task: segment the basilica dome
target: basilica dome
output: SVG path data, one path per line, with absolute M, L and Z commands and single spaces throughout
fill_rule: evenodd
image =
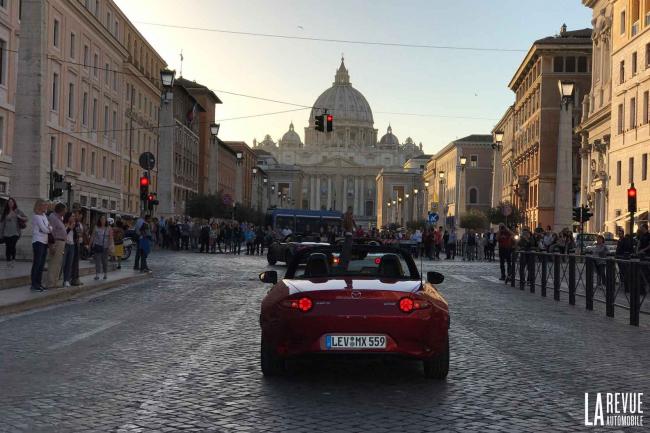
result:
M 279 143 L 280 147 L 302 147 L 302 142 L 299 135 L 295 132 L 293 123 L 291 123 L 287 132 L 283 136 Z
M 313 125 L 313 120 L 316 115 L 323 113 L 322 109 L 327 109 L 329 114 L 334 115 L 334 123 L 342 122 L 362 126 L 372 126 L 374 122 L 371 109 L 365 97 L 357 90 L 353 88 L 350 82 L 348 71 L 345 66 L 343 59 L 341 59 L 341 64 L 335 75 L 335 80 L 332 87 L 323 92 L 317 99 L 311 112 L 310 119 L 310 125 Z
M 392 132 L 392 127 L 389 125 L 387 129 L 387 133 L 380 139 L 379 145 L 382 146 L 394 146 L 396 147 L 400 145 L 399 140 Z

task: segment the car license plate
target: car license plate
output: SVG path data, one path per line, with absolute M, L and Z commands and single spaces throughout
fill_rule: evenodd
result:
M 386 349 L 386 336 L 380 335 L 327 335 L 325 338 L 325 346 L 327 350 L 356 349 Z

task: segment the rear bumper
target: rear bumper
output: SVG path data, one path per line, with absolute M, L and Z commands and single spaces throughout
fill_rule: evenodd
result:
M 264 337 L 276 350 L 277 355 L 287 358 L 308 355 L 331 355 L 335 354 L 358 355 L 395 355 L 409 358 L 424 359 L 437 355 L 446 350 L 448 331 L 448 316 L 424 317 L 426 315 L 417 313 L 410 316 L 380 317 L 308 317 L 295 317 L 275 326 L 263 326 Z M 326 347 L 325 341 L 326 335 L 386 335 L 386 349 L 331 349 Z

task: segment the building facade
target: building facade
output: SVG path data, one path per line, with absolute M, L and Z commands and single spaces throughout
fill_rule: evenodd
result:
M 5 33 L 0 32 L 0 47 L 14 47 L 20 31 L 20 48 L 16 53 L 0 49 L 3 64 L 0 81 L 0 98 L 4 98 L 0 115 L 0 137 L 6 140 L 0 158 L 0 185 L 5 195 L 12 194 L 25 208 L 37 198 L 47 198 L 50 194 L 52 172 L 62 174 L 71 188 L 57 199 L 68 203 L 77 202 L 89 209 L 91 218 L 99 213 L 134 214 L 138 212 L 137 181 L 139 172 L 136 155 L 145 150 L 156 152 L 156 127 L 160 92 L 156 80 L 164 62 L 111 0 L 86 1 L 72 0 L 38 0 L 27 2 L 8 1 L 0 3 L 0 17 L 5 8 Z M 27 230 L 22 243 L 27 245 L 29 235 Z M 157 177 L 154 169 L 152 182 L 155 188 Z
M 515 133 L 513 112 L 515 106 L 510 106 L 492 131 L 494 144 L 493 175 L 491 207 L 497 207 L 501 203 L 512 203 L 514 191 L 514 180 L 517 174 L 512 170 L 513 166 L 510 162 L 512 158 Z M 502 134 L 501 142 L 497 142 L 497 134 Z
M 225 144 L 229 146 L 236 154 L 241 152 L 241 158 L 237 162 L 237 175 L 235 193 L 235 198 L 237 202 L 247 207 L 252 207 L 253 175 L 253 168 L 257 166 L 257 157 L 252 148 L 242 141 L 226 141 Z
M 502 151 L 500 170 L 502 174 L 502 200 L 510 193 L 509 201 L 522 211 L 524 224 L 532 227 L 553 225 L 554 219 L 557 158 L 561 99 L 558 87 L 559 80 L 572 81 L 575 85 L 574 100 L 579 101 L 591 88 L 591 54 L 592 50 L 591 29 L 568 31 L 564 25 L 559 34 L 535 41 L 509 83 L 509 88 L 515 93 L 515 102 L 512 108 L 513 127 L 512 150 Z M 580 136 L 573 136 L 572 185 L 567 185 L 573 197 L 578 197 L 580 186 L 580 169 L 579 158 Z M 575 104 L 573 115 L 573 125 L 579 125 L 581 117 L 581 104 Z M 505 176 L 511 176 L 512 180 L 508 181 Z
M 612 44 L 613 0 L 583 0 L 583 4 L 592 9 L 593 40 L 592 69 L 592 81 L 590 93 L 584 96 L 582 103 L 582 121 L 576 131 L 581 137 L 580 157 L 581 167 L 580 196 L 580 205 L 589 206 L 593 216 L 586 225 L 585 230 L 589 232 L 606 232 L 606 224 L 610 182 L 609 171 L 609 153 L 611 134 L 612 76 Z
M 282 138 L 276 143 L 268 136 L 261 142 L 254 142 L 254 148 L 259 148 L 272 154 L 283 168 L 281 171 L 268 171 L 271 184 L 278 192 L 285 190 L 295 207 L 314 210 L 321 209 L 344 210 L 351 205 L 358 223 L 365 226 L 376 223 L 378 209 L 376 179 L 380 170 L 392 168 L 401 169 L 405 162 L 411 158 L 422 154 L 422 145 L 417 145 L 410 137 L 401 144 L 389 125 L 386 134 L 378 140 L 371 108 L 365 97 L 352 86 L 347 68 L 342 60 L 335 76 L 333 84 L 319 96 L 313 106 L 305 132 L 304 144 L 292 124 Z M 315 131 L 314 117 L 323 113 L 325 109 L 334 117 L 332 132 L 328 133 Z M 281 181 L 274 179 L 275 174 L 283 176 Z
M 222 192 L 223 196 L 228 196 L 234 201 L 236 194 L 237 164 L 237 160 L 235 151 L 218 138 L 216 142 L 217 152 L 217 168 L 216 172 L 217 176 L 217 192 Z
M 630 216 L 627 210 L 627 188 L 633 182 L 637 190 L 637 212 L 635 221 L 637 225 L 648 220 L 647 214 L 650 203 L 650 184 L 648 180 L 648 155 L 650 147 L 650 96 L 650 1 L 616 0 L 613 4 L 611 29 L 612 49 L 611 67 L 612 95 L 610 123 L 611 135 L 609 146 L 607 169 L 609 174 L 609 184 L 607 202 L 607 220 L 605 224 L 606 231 L 614 232 L 617 226 L 624 227 L 627 233 L 630 229 Z

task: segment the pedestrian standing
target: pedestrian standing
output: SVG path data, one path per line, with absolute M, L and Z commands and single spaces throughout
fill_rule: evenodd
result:
M 499 231 L 497 234 L 497 242 L 499 250 L 500 262 L 501 280 L 507 280 L 506 273 L 506 266 L 507 268 L 507 276 L 511 275 L 512 266 L 511 259 L 514 240 L 512 232 L 506 228 L 505 224 L 499 224 Z
M 466 245 L 466 256 L 468 261 L 474 261 L 476 256 L 476 251 L 477 243 L 476 234 L 473 229 L 470 229 L 467 234 Z
M 451 228 L 446 244 L 446 259 L 450 260 L 454 260 L 455 259 L 456 251 L 456 244 L 457 238 L 455 228 Z
M 597 258 L 594 261 L 597 278 L 597 284 L 596 289 L 600 288 L 604 286 L 605 278 L 605 273 L 606 263 L 604 259 L 607 255 L 608 251 L 606 246 L 604 237 L 602 235 L 598 235 L 596 239 L 596 244 L 593 249 L 593 256 Z
M 113 249 L 113 255 L 117 263 L 117 269 L 121 269 L 121 261 L 124 254 L 124 242 L 125 232 L 123 224 L 121 220 L 117 220 L 112 230 L 114 248 Z
M 71 283 L 73 262 L 74 260 L 75 224 L 75 214 L 67 211 L 63 218 L 63 222 L 66 229 L 66 237 L 63 261 L 63 287 L 70 287 Z
M 143 223 L 140 228 L 139 237 L 138 247 L 140 251 L 141 256 L 140 269 L 141 272 L 151 272 L 148 266 L 147 258 L 151 251 L 151 219 L 150 215 L 146 215 Z
M 191 247 L 193 251 L 196 251 L 199 247 L 199 242 L 201 231 L 201 226 L 200 221 L 199 221 L 195 219 L 192 223 L 190 228 L 191 238 Z
M 181 241 L 181 249 L 188 250 L 189 250 L 190 233 L 190 226 L 188 221 L 187 219 L 179 226 Z
M 50 244 L 48 259 L 48 275 L 47 288 L 57 288 L 61 273 L 67 235 L 66 228 L 63 222 L 63 218 L 66 212 L 66 205 L 62 203 L 57 203 L 53 211 L 48 218 L 48 222 L 52 228 L 51 233 L 53 239 L 50 239 Z
M 86 247 L 88 241 L 84 225 L 84 220 L 87 213 L 79 205 L 73 206 L 73 208 L 75 215 L 74 242 L 74 250 L 71 274 L 71 286 L 78 286 L 83 285 L 79 277 L 80 275 L 79 271 L 80 259 L 82 249 Z
M 107 276 L 108 258 L 109 248 L 112 241 L 112 230 L 108 225 L 107 220 L 105 215 L 101 215 L 97 221 L 96 225 L 91 238 L 91 250 L 94 254 L 95 268 L 95 280 L 99 280 L 99 276 L 100 272 L 103 272 L 103 279 L 106 280 Z
M 207 221 L 203 221 L 200 232 L 200 253 L 210 253 L 210 236 L 211 228 Z
M 47 289 L 42 284 L 42 275 L 46 260 L 48 247 L 48 236 L 51 232 L 51 227 L 45 214 L 49 205 L 45 200 L 39 199 L 35 201 L 34 210 L 34 214 L 32 218 L 32 237 L 33 261 L 31 271 L 31 290 L 42 291 Z
M 4 209 L 0 218 L 0 239 L 4 240 L 5 246 L 6 260 L 11 267 L 16 257 L 16 244 L 24 228 L 26 228 L 27 217 L 18 207 L 15 199 L 10 197 L 5 204 Z
M 210 227 L 209 240 L 210 253 L 215 254 L 216 254 L 217 248 L 217 242 L 219 235 L 219 230 L 217 222 L 213 222 Z
M 133 234 L 134 239 L 133 240 L 135 245 L 136 251 L 134 262 L 134 270 L 139 270 L 140 268 L 141 253 L 141 249 L 139 248 L 140 230 L 145 221 L 143 217 L 139 217 L 136 222 L 133 228 L 134 229 Z M 162 231 L 165 233 L 163 236 L 167 236 L 167 223 Z M 167 244 L 167 241 L 165 239 L 163 246 L 164 248 Z
M 342 269 L 347 270 L 351 255 L 353 242 L 353 233 L 357 226 L 353 214 L 353 210 L 352 206 L 348 206 L 346 213 L 343 215 L 342 224 L 342 229 L 343 229 L 345 238 L 341 256 L 341 265 Z

